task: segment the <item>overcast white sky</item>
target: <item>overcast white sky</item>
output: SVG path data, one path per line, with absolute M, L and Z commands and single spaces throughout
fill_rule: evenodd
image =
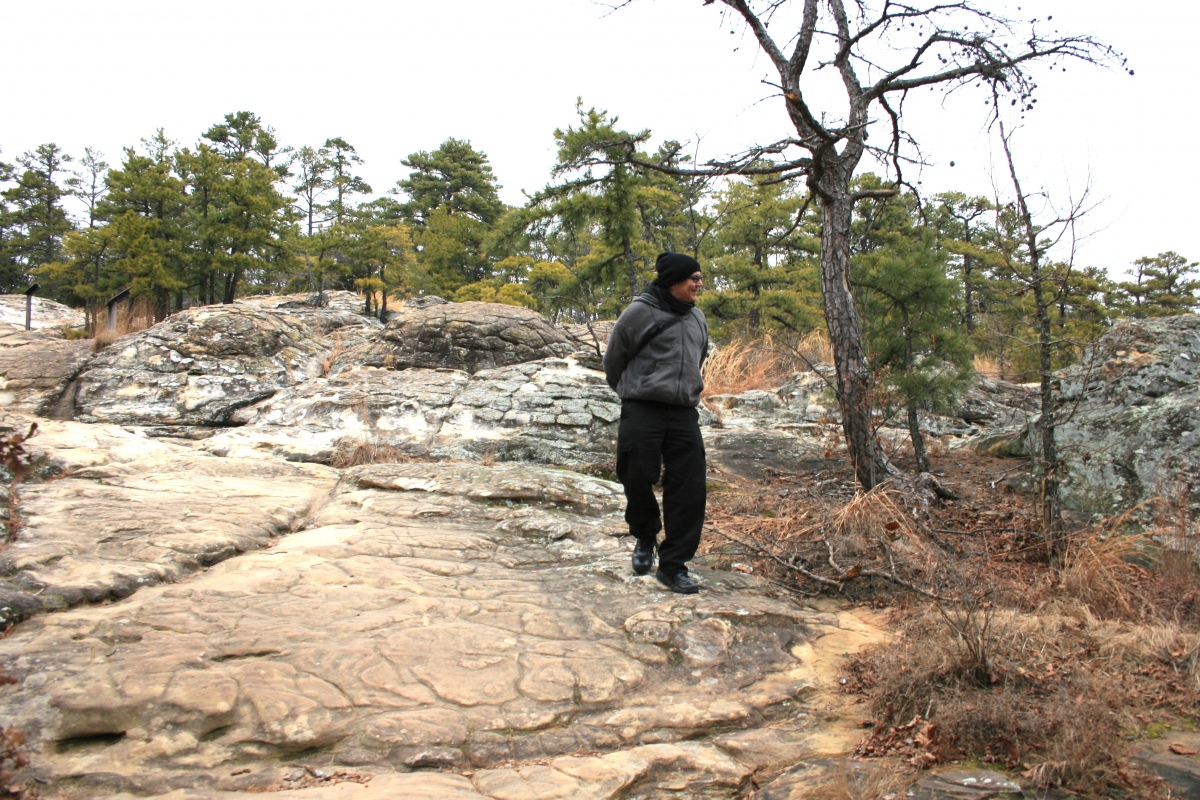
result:
M 760 82 L 770 68 L 746 33 L 721 18 L 721 5 L 694 0 L 638 0 L 616 12 L 591 0 L 347 0 L 338 3 L 288 0 L 0 0 L 5 98 L 0 123 L 0 158 L 9 162 L 40 143 L 54 141 L 77 158 L 90 145 L 118 165 L 123 149 L 163 127 L 169 137 L 190 146 L 228 111 L 251 110 L 273 127 L 284 144 L 319 146 L 327 137 L 345 137 L 366 161 L 361 172 L 380 194 L 408 173 L 399 160 L 418 150 L 432 150 L 449 136 L 466 139 L 489 157 L 509 204 L 546 184 L 554 157 L 553 129 L 573 124 L 576 98 L 619 115 L 628 130 L 651 129 L 656 137 L 690 141 L 702 161 L 789 135 L 781 103 Z M 1191 196 L 1200 181 L 1200 154 L 1190 140 L 1198 120 L 1193 59 L 1200 5 L 1162 0 L 1038 0 L 1025 6 L 1073 33 L 1090 33 L 1123 51 L 1137 75 L 1075 64 L 1042 80 L 1037 111 L 1027 117 L 1014 142 L 1027 190 L 1044 186 L 1062 200 L 1091 181 L 1093 196 L 1106 199 L 1082 226 L 1095 233 L 1079 249 L 1080 260 L 1121 275 L 1134 258 L 1171 249 L 1200 260 L 1200 230 Z M 980 97 L 969 93 L 910 111 L 909 123 L 934 165 L 920 175 L 925 192 L 954 189 L 991 196 L 991 142 Z M 1019 15 L 1018 3 L 980 2 Z

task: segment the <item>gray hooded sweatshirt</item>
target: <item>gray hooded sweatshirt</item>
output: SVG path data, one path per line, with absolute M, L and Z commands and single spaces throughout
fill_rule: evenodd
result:
M 676 315 L 661 307 L 658 300 L 651 293 L 643 293 L 635 299 L 620 316 L 613 329 L 603 361 L 607 382 L 623 400 L 639 400 L 694 407 L 698 405 L 703 386 L 700 369 L 708 350 L 708 329 L 703 313 L 694 307 L 679 321 L 673 321 Z M 659 325 L 670 323 L 647 343 L 646 339 Z

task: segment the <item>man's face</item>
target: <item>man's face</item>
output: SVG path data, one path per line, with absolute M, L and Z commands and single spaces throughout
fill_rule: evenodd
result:
M 703 286 L 703 278 L 701 272 L 696 272 L 690 277 L 670 287 L 669 292 L 674 298 L 682 302 L 689 303 L 695 303 L 699 292 Z

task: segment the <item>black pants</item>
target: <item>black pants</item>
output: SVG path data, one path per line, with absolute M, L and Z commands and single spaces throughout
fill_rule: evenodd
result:
M 686 571 L 686 563 L 694 557 L 700 541 L 706 506 L 706 473 L 704 443 L 699 428 L 697 408 L 645 401 L 623 400 L 618 435 L 617 476 L 624 488 L 627 501 L 625 516 L 631 534 L 642 540 L 654 539 L 665 524 L 665 538 L 659 552 L 659 568 L 668 575 Z M 661 523 L 658 503 L 653 490 L 661 475 L 663 488 L 663 504 Z

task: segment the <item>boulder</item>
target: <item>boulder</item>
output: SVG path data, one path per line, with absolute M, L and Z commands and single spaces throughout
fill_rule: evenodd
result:
M 1067 474 L 1062 486 L 1064 505 L 1080 512 L 1110 514 L 1156 496 L 1176 497 L 1182 490 L 1192 505 L 1200 504 L 1200 316 L 1193 315 L 1126 321 L 1116 324 L 1080 362 L 1059 373 L 1061 420 L 1057 426 L 1057 443 Z
M 335 359 L 335 371 L 360 366 L 381 367 L 400 370 L 413 367 L 456 369 L 471 373 L 555 356 L 562 357 L 574 352 L 579 347 L 534 311 L 524 308 L 490 303 L 469 302 L 465 303 L 427 303 L 423 307 L 407 306 L 390 319 L 378 339 L 349 349 Z
M 615 321 L 596 321 L 592 322 L 565 325 L 563 329 L 570 340 L 576 343 L 580 349 L 590 351 L 601 356 L 606 349 Z
M 315 335 L 300 319 L 289 314 L 257 308 L 252 305 L 205 306 L 183 311 L 148 329 L 122 337 L 97 356 L 79 376 L 75 401 L 78 418 L 84 421 L 148 425 L 219 426 L 229 424 L 231 415 L 238 409 L 267 398 L 283 387 L 295 385 L 320 375 L 323 370 L 322 356 L 328 355 L 329 342 Z

